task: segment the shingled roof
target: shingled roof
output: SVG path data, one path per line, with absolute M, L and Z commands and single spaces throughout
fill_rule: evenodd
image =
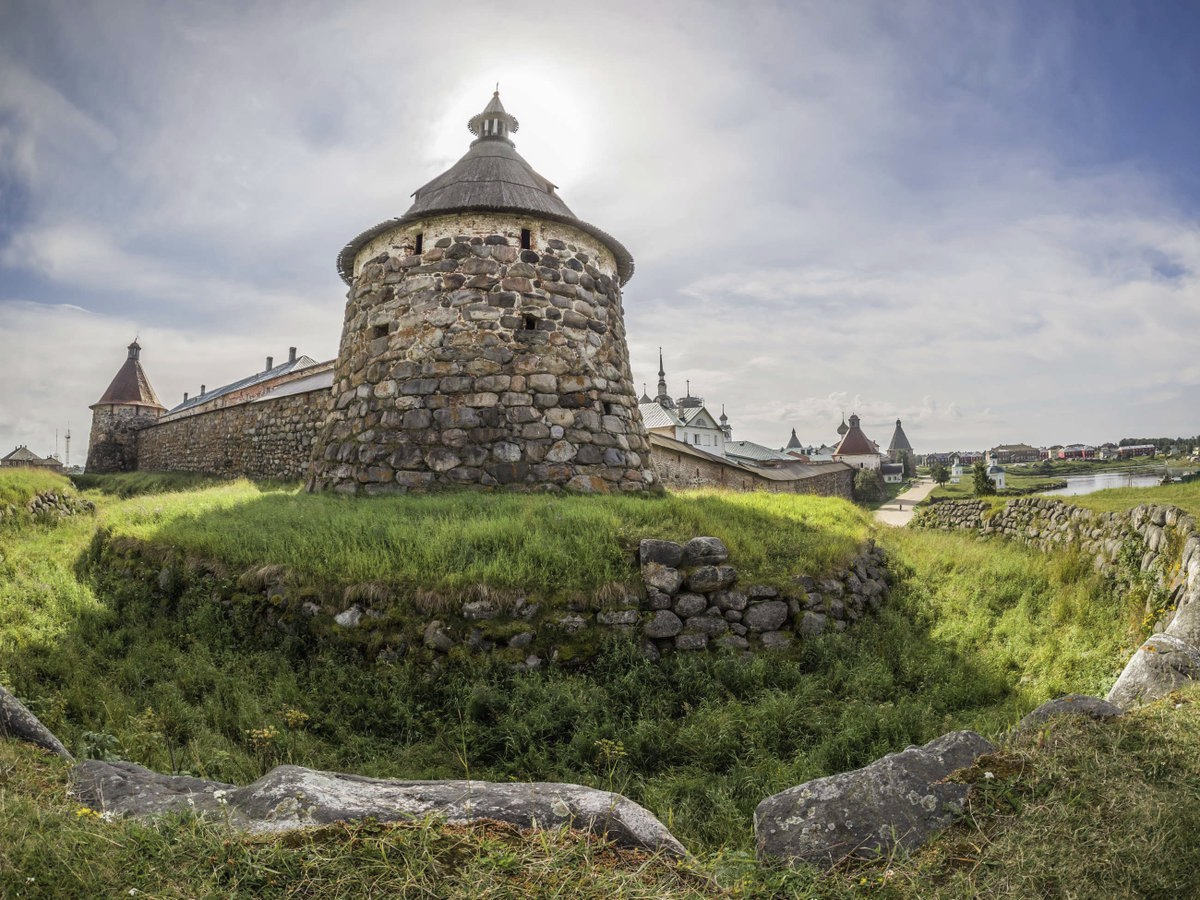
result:
M 845 434 L 834 452 L 834 456 L 841 456 L 873 455 L 878 453 L 877 447 L 865 436 L 860 427 L 860 420 L 858 416 L 852 414 L 849 419 L 849 425 Z
M 11 463 L 44 463 L 44 459 L 31 451 L 25 445 L 20 445 L 4 457 L 0 458 L 0 462 Z
M 896 421 L 895 429 L 889 447 L 889 451 L 903 451 L 912 452 L 913 449 L 902 428 L 899 417 Z
M 139 361 L 140 347 L 136 339 L 128 346 L 128 357 L 99 401 L 90 408 L 101 405 L 133 405 L 165 409 L 155 393 Z
M 478 211 L 526 214 L 571 225 L 596 238 L 615 255 L 620 283 L 625 284 L 632 275 L 634 266 L 631 254 L 609 234 L 577 218 L 555 192 L 556 186 L 534 170 L 520 155 L 507 135 L 518 130 L 518 121 L 504 110 L 497 91 L 483 112 L 472 118 L 467 128 L 478 137 L 467 152 L 455 165 L 414 192 L 414 203 L 403 216 L 379 224 L 352 239 L 341 252 L 337 262 L 339 274 L 348 285 L 352 281 L 355 257 L 365 244 L 392 228 L 435 215 L 469 211 Z

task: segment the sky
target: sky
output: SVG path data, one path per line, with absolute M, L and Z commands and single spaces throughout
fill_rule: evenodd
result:
M 290 345 L 320 361 L 336 356 L 346 293 L 334 266 L 340 248 L 363 230 L 406 211 L 412 191 L 452 165 L 470 145 L 465 122 L 486 104 L 497 81 L 506 107 L 522 123 L 514 143 L 579 217 L 617 236 L 637 261 L 623 300 L 636 389 L 654 392 L 661 345 L 672 395 L 690 391 L 729 415 L 735 438 L 781 447 L 794 429 L 803 443 L 833 442 L 842 414 L 858 413 L 867 436 L 886 446 L 898 417 L 917 452 L 1024 442 L 1039 445 L 1200 433 L 1200 3 L 1189 0 L 978 2 L 699 0 L 460 3 L 167 0 L 0 0 L 0 455 L 19 444 L 48 454 L 71 428 L 71 463 L 84 461 L 90 412 L 138 337 L 143 365 L 164 404 L 261 370 L 267 355 L 284 360 Z

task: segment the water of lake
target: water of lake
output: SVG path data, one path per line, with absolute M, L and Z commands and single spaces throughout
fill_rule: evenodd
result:
M 1099 473 L 1091 475 L 1081 475 L 1063 476 L 1068 487 L 1044 492 L 1046 496 L 1082 495 L 1103 489 L 1133 487 L 1148 487 L 1158 485 L 1162 477 L 1161 469 L 1157 474 L 1111 473 Z

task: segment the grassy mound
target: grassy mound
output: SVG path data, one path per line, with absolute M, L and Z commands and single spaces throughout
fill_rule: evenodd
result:
M 448 829 L 431 822 L 386 829 L 367 823 L 274 842 L 239 839 L 187 818 L 146 826 L 97 822 L 65 798 L 62 766 L 0 742 L 0 895 L 126 895 L 130 888 L 158 896 L 358 896 L 389 891 L 401 896 L 707 896 L 959 896 L 1002 892 L 1005 877 L 1028 888 L 1059 862 L 1022 838 L 1021 820 L 1008 821 L 994 784 L 1020 795 L 1033 762 L 995 763 L 992 780 L 979 775 L 980 817 L 917 858 L 829 873 L 762 870 L 752 860 L 751 812 L 763 797 L 803 781 L 849 769 L 951 730 L 970 727 L 996 739 L 1039 702 L 1067 691 L 1103 694 L 1141 638 L 1138 604 L 1116 596 L 1082 559 L 957 534 L 889 529 L 880 534 L 900 579 L 882 612 L 848 629 L 766 655 L 682 654 L 651 664 L 628 640 L 613 639 L 586 667 L 519 672 L 481 656 L 429 664 L 410 657 L 375 661 L 263 623 L 258 609 L 213 601 L 218 582 L 257 565 L 283 564 L 315 582 L 343 584 L 382 578 L 454 592 L 479 583 L 555 594 L 602 589 L 629 573 L 636 539 L 717 534 L 727 542 L 745 578 L 770 583 L 850 556 L 871 530 L 864 513 L 838 501 L 786 496 L 689 494 L 653 499 L 456 494 L 350 501 L 240 483 L 124 498 L 96 493 L 100 516 L 0 535 L 0 679 L 79 755 L 128 759 L 153 768 L 245 784 L 279 761 L 381 777 L 567 781 L 623 792 L 657 814 L 699 858 L 693 868 L 624 854 L 572 834 L 518 836 L 500 829 Z M 165 584 L 95 549 L 122 540 L 220 562 Z M 1094 828 L 1094 807 L 1071 806 L 1070 783 L 1083 769 L 1061 769 L 1028 796 L 1063 796 L 1057 827 Z M 1186 743 L 1182 736 L 1164 749 L 1143 784 L 1166 784 Z M 1173 829 L 1193 814 L 1187 803 L 1158 814 Z M 1084 887 L 1107 884 L 1102 869 Z
M 15 467 L 0 469 L 0 511 L 13 508 L 21 511 L 36 494 L 51 491 L 70 491 L 71 483 L 63 476 L 40 469 Z M 0 522 L 5 518 L 0 516 Z
M 107 495 L 124 498 L 142 495 L 194 490 L 227 482 L 228 480 L 212 475 L 178 472 L 139 472 L 104 474 L 83 473 L 72 475 L 71 480 L 79 490 L 92 490 Z
M 849 503 L 830 498 L 704 491 L 651 497 L 585 497 L 458 492 L 365 499 L 333 496 L 239 481 L 192 491 L 142 496 L 109 506 L 100 520 L 107 533 L 176 549 L 189 556 L 220 562 L 234 572 L 270 563 L 284 567 L 300 584 L 335 585 L 381 582 L 403 592 L 428 591 L 453 599 L 479 586 L 552 598 L 599 591 L 636 576 L 632 555 L 642 537 L 686 540 L 702 534 L 723 538 L 745 582 L 789 587 L 795 573 L 818 575 L 838 568 L 858 552 L 870 529 L 869 516 Z

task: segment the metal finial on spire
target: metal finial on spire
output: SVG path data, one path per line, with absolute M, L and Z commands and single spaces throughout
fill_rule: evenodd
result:
M 659 347 L 660 365 L 658 373 L 660 378 L 665 377 L 665 371 L 663 361 L 662 346 Z

